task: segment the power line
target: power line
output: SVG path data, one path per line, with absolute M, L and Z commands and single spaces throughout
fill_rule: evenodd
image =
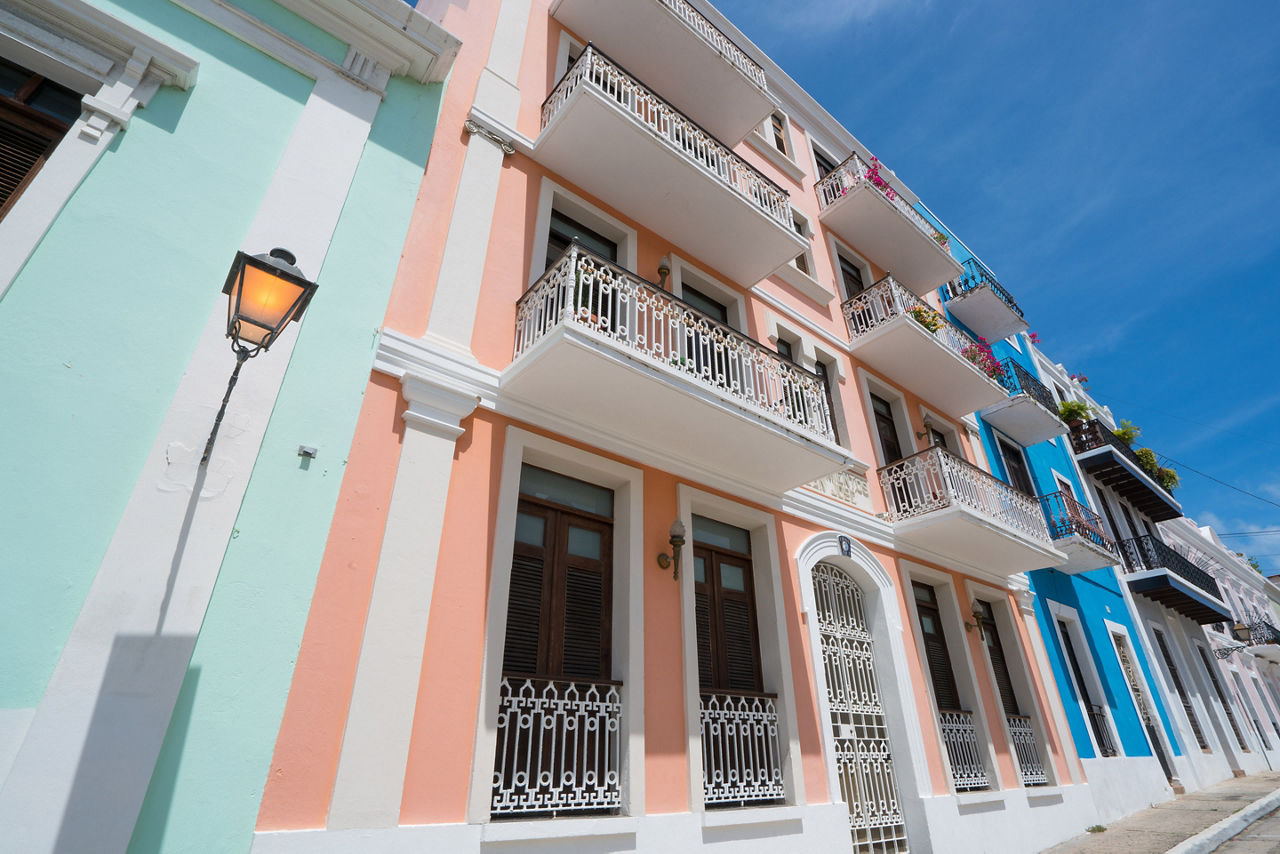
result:
M 1280 503 L 1276 502 L 1253 493 L 1193 468 L 1186 464 L 1176 460 L 1166 455 L 1161 455 L 1166 460 L 1182 468 L 1197 474 L 1224 486 L 1268 504 L 1280 508 Z

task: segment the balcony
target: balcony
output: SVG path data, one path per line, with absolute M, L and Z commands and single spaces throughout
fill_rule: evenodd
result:
M 1269 621 L 1258 617 L 1250 625 L 1250 650 L 1252 654 L 1274 663 L 1280 662 L 1280 630 Z
M 703 693 L 700 698 L 700 712 L 705 806 L 724 807 L 780 803 L 785 794 L 779 745 L 776 695 L 751 692 Z
M 610 681 L 564 681 L 504 673 L 500 690 L 491 815 L 496 818 L 527 818 L 586 813 L 595 814 L 617 812 L 620 807 L 621 683 Z
M 1156 522 L 1165 521 L 1182 516 L 1181 506 L 1143 467 L 1134 451 L 1101 422 L 1091 419 L 1071 431 L 1071 440 L 1077 461 L 1082 468 L 1103 484 L 1111 487 L 1140 511 Z
M 992 273 L 973 258 L 963 263 L 964 273 L 949 283 L 944 290 L 947 310 L 973 333 L 990 341 L 999 341 L 1029 328 L 1021 309 L 1013 298 L 1000 284 Z
M 1068 493 L 1056 492 L 1041 496 L 1040 502 L 1054 547 L 1067 556 L 1067 561 L 1054 567 L 1063 573 L 1074 574 L 1116 565 L 1120 561 L 1118 548 L 1113 540 L 1106 534 L 1100 517 L 1095 512 L 1079 503 Z
M 983 419 L 1025 447 L 1065 434 L 1068 429 L 1059 416 L 1051 393 L 1029 370 L 1011 357 L 1001 363 L 1003 370 L 1001 381 L 1009 393 L 1007 398 L 981 412 Z
M 939 232 L 880 176 L 878 162 L 870 166 L 855 153 L 815 185 L 819 201 L 821 221 L 873 262 L 907 285 L 918 295 L 923 295 L 960 275 L 964 268 L 949 254 L 947 238 Z
M 1034 731 L 1029 717 L 1018 715 L 1006 715 L 1006 722 L 1017 759 L 1022 783 L 1026 787 L 1047 785 L 1048 779 L 1045 768 L 1036 743 Z
M 690 465 L 723 473 L 776 494 L 822 477 L 855 462 L 835 443 L 823 380 L 736 331 L 713 320 L 667 292 L 574 244 L 563 254 L 517 303 L 515 359 L 502 378 L 503 393 L 588 431 L 599 431 L 619 439 L 627 447 L 643 448 L 690 461 Z
M 744 285 L 753 285 L 802 252 L 808 243 L 794 231 L 788 194 L 711 135 L 621 68 L 590 44 L 542 104 L 542 128 L 532 154 L 544 166 L 675 243 L 682 251 Z
M 1223 598 L 1216 581 L 1210 573 L 1194 564 L 1162 542 L 1149 535 L 1121 541 L 1119 545 L 1130 589 L 1202 625 L 1233 620 L 1230 610 L 1223 602 Z
M 673 104 L 717 137 L 736 145 L 776 108 L 769 95 L 764 69 L 685 0 L 629 0 L 609 3 L 598 0 L 560 0 L 552 5 L 551 15 L 582 38 L 595 42 L 659 91 L 668 93 Z
M 970 360 L 981 355 L 979 345 L 887 275 L 879 282 L 844 303 L 843 308 L 854 357 L 875 371 L 922 398 L 947 415 L 958 418 L 1006 399 L 1007 389 Z
M 902 541 L 1001 576 L 1061 564 L 1067 556 L 1054 549 L 1037 501 L 937 445 L 884 467 L 877 471 L 888 509 L 887 518 L 895 524 L 895 533 Z
M 973 712 L 961 710 L 939 710 L 940 733 L 948 755 L 954 789 L 958 792 L 990 789 L 990 781 L 982 757 L 982 751 L 979 745 Z

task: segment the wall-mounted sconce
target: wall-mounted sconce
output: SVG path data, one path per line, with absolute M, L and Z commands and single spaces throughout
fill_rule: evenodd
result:
M 677 519 L 671 525 L 669 542 L 672 550 L 672 554 L 660 553 L 657 557 L 657 563 L 662 570 L 673 568 L 673 580 L 678 580 L 681 550 L 685 542 L 686 529 L 681 520 Z
M 269 348 L 289 322 L 300 319 L 317 288 L 317 284 L 306 279 L 295 265 L 296 257 L 286 249 L 276 248 L 264 255 L 251 256 L 238 251 L 223 287 L 223 293 L 228 295 L 228 316 L 226 336 L 231 339 L 236 362 L 199 465 L 207 466 L 228 401 L 244 362 Z
M 657 269 L 659 277 L 659 284 L 664 290 L 666 287 L 666 282 L 671 270 L 671 264 L 669 255 L 664 255 L 659 261 Z
M 1251 642 L 1252 636 L 1252 627 L 1239 621 L 1231 627 L 1230 634 L 1239 642 L 1247 645 Z
M 972 607 L 972 616 L 974 620 L 972 623 L 967 621 L 964 624 L 966 631 L 978 630 L 980 637 L 984 643 L 987 641 L 986 632 L 988 626 L 991 626 L 991 622 L 985 614 L 977 601 L 975 600 Z
M 915 432 L 916 439 L 922 441 L 928 438 L 930 446 L 932 446 L 932 437 L 934 430 L 934 424 L 930 418 L 926 416 L 923 422 L 924 430 Z

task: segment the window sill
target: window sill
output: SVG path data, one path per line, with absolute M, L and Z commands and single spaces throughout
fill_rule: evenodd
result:
M 993 803 L 1001 803 L 1005 801 L 1007 793 L 1003 790 L 984 790 L 986 791 L 967 792 L 955 793 L 956 803 L 963 806 Z
M 1025 792 L 1028 800 L 1045 799 L 1051 798 L 1056 799 L 1062 798 L 1064 793 L 1062 787 L 1056 786 L 1035 786 L 1033 787 L 1025 787 Z
M 725 808 L 704 810 L 702 821 L 703 827 L 730 827 L 744 825 L 753 825 L 803 820 L 803 811 L 801 807 L 790 805 L 778 805 L 780 806 Z
M 491 821 L 484 825 L 481 836 L 484 842 L 507 842 L 629 835 L 633 836 L 638 832 L 639 818 L 627 816 L 594 816 L 581 818 L 549 818 L 526 820 L 509 820 Z
M 802 167 L 787 155 L 781 152 L 760 134 L 758 130 L 754 130 L 744 139 L 752 148 L 762 155 L 797 184 L 801 184 L 806 174 Z
M 820 306 L 826 306 L 837 296 L 817 280 L 799 270 L 792 263 L 787 263 L 776 270 L 773 275 L 779 278 L 798 291 L 804 296 Z

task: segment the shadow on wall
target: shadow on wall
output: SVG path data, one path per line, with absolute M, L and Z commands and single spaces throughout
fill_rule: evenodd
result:
M 102 850 L 105 825 L 118 827 L 126 820 L 131 827 L 139 812 L 148 781 L 128 779 L 139 774 L 135 755 L 139 749 L 152 750 L 169 727 L 175 744 L 184 741 L 199 674 L 197 668 L 188 671 L 172 717 L 158 709 L 153 699 L 153 675 L 187 669 L 196 640 L 194 636 L 165 636 L 145 635 L 115 637 L 54 849 L 55 854 L 77 854 Z M 172 792 L 172 781 L 152 780 L 152 788 L 161 792 Z

